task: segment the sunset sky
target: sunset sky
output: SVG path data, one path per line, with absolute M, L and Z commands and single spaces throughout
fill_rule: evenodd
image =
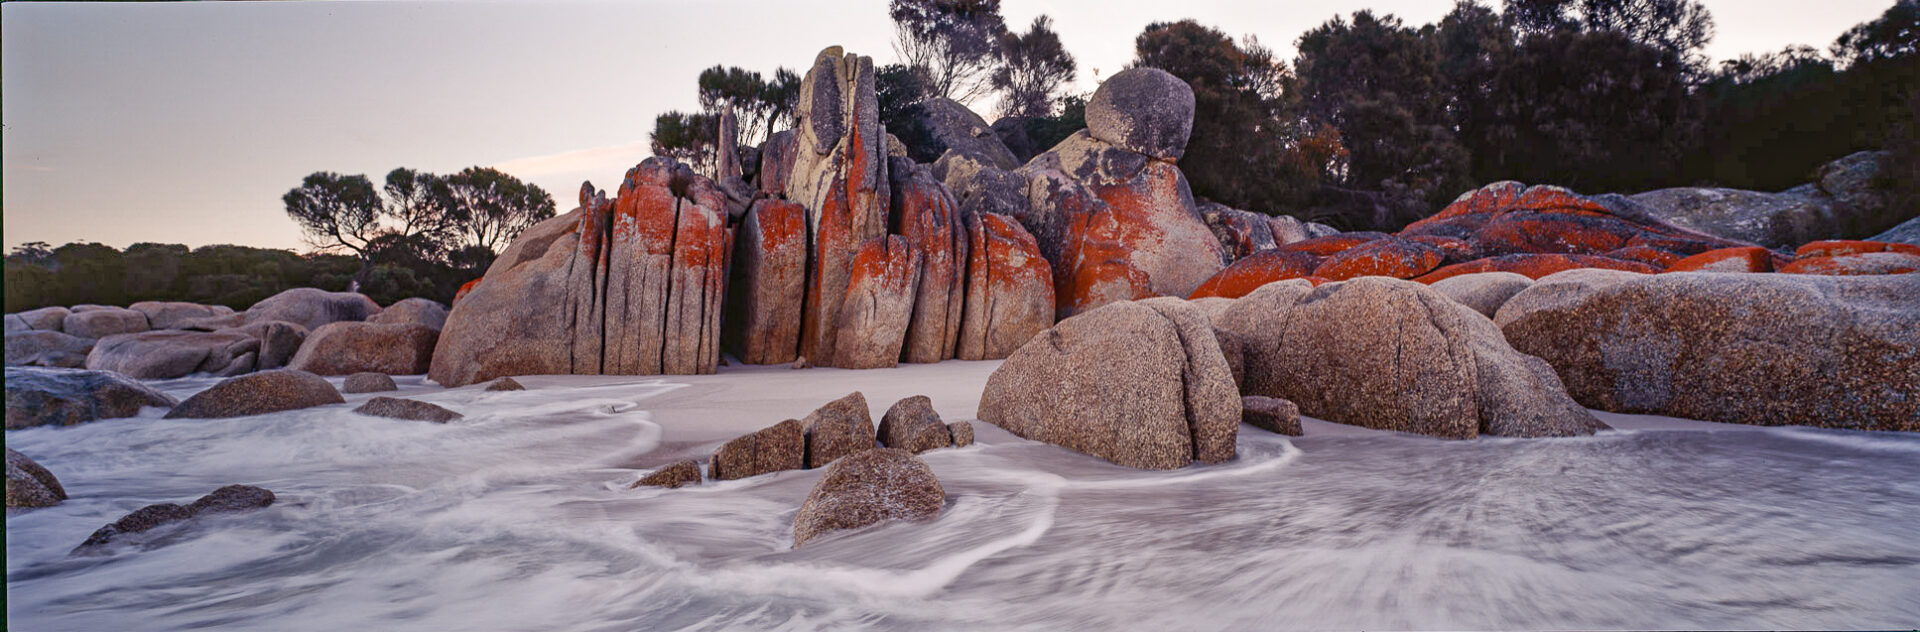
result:
M 724 63 L 767 73 L 782 65 L 802 71 L 820 48 L 837 44 L 886 64 L 895 58 L 885 0 L 718 0 L 645 2 L 400 2 L 6 3 L 0 6 L 0 108 L 4 117 L 4 243 L 8 249 L 26 242 L 96 241 L 120 248 L 138 242 L 248 245 L 306 250 L 279 197 L 314 170 L 365 174 L 376 180 L 398 165 L 445 173 L 473 165 L 492 165 L 546 188 L 565 212 L 583 179 L 608 187 L 648 153 L 646 137 L 657 113 L 696 107 L 695 78 L 702 68 Z M 1252 35 L 1290 60 L 1295 37 L 1335 15 L 1367 7 L 1422 25 L 1447 13 L 1453 0 L 1324 0 L 1312 2 L 1113 0 L 1082 2 L 1002 0 L 1008 24 L 1022 31 L 1035 15 L 1049 14 L 1081 68 L 1078 90 L 1087 91 L 1131 60 L 1133 38 L 1150 22 L 1193 18 L 1236 35 Z M 1719 32 L 1707 51 L 1715 60 L 1803 43 L 1824 49 L 1841 31 L 1885 12 L 1892 0 L 1706 0 Z

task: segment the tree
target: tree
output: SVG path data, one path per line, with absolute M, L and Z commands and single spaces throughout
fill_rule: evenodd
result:
M 492 168 L 470 167 L 446 179 L 456 230 L 455 246 L 459 248 L 483 248 L 492 253 L 498 253 L 523 231 L 541 221 L 555 216 L 555 202 L 549 194 L 540 188 Z
M 716 117 L 726 111 L 734 112 L 739 122 L 738 135 L 734 140 L 738 145 L 759 145 L 780 126 L 794 124 L 801 78 L 791 69 L 777 68 L 771 81 L 766 80 L 758 73 L 739 68 L 716 65 L 702 72 L 698 77 L 699 101 L 704 113 Z
M 456 216 L 445 177 L 402 167 L 390 171 L 385 179 L 386 215 L 397 224 L 390 232 L 405 236 L 421 238 L 429 247 L 437 246 L 451 239 L 457 227 Z
M 1497 122 L 1496 82 L 1503 67 L 1511 62 L 1516 42 L 1515 33 L 1498 13 L 1474 0 L 1462 0 L 1442 19 L 1433 35 L 1437 49 L 1441 87 L 1457 138 L 1469 156 L 1468 173 L 1477 176 L 1490 173 L 1495 169 L 1487 162 L 1494 153 L 1479 150 L 1495 146 L 1490 135 Z M 1469 178 L 1483 183 L 1485 178 Z
M 1000 116 L 1042 117 L 1051 115 L 1062 91 L 1075 78 L 1076 66 L 1074 58 L 1064 48 L 1057 34 L 1052 30 L 1050 17 L 1042 15 L 1036 17 L 1026 33 L 1022 34 L 1009 32 L 1001 36 L 1000 41 L 1003 62 L 993 74 L 991 81 L 993 87 L 1000 95 L 999 108 Z
M 1619 33 L 1632 41 L 1673 54 L 1693 71 L 1704 71 L 1705 58 L 1700 53 L 1713 36 L 1714 28 L 1710 13 L 1698 0 L 1507 0 L 1507 15 L 1524 34 L 1544 34 L 1566 30 Z
M 1309 116 L 1337 126 L 1349 159 L 1344 185 L 1367 190 L 1385 190 L 1403 198 L 1439 203 L 1464 189 L 1469 158 L 1454 136 L 1439 75 L 1437 39 L 1433 28 L 1418 30 L 1403 26 L 1398 18 L 1360 11 L 1353 14 L 1351 23 L 1337 17 L 1300 37 L 1296 64 L 1302 101 Z
M 711 114 L 670 111 L 657 116 L 654 130 L 650 136 L 651 152 L 656 156 L 671 158 L 690 165 L 697 172 L 711 176 L 717 169 L 717 156 L 718 118 Z
M 991 90 L 991 73 L 1000 56 L 1000 37 L 1006 30 L 998 0 L 891 0 L 889 14 L 895 24 L 895 52 L 908 67 L 921 74 L 930 96 L 942 96 L 965 104 Z
M 304 178 L 301 186 L 290 191 L 282 197 L 287 214 L 299 224 L 309 245 L 320 251 L 348 250 L 364 258 L 368 244 L 384 231 L 381 222 L 383 204 L 372 183 L 363 175 L 345 176 L 330 172 L 316 172 Z

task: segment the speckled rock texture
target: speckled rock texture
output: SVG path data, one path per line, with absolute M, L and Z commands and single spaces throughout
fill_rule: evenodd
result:
M 344 292 L 329 292 L 314 288 L 295 288 L 287 290 L 254 304 L 244 314 L 244 322 L 284 321 L 297 324 L 311 331 L 332 322 L 365 320 L 381 311 L 377 303 L 363 294 Z
M 501 377 L 492 381 L 484 390 L 490 392 L 523 391 L 527 389 L 517 381 L 510 377 Z
M 857 529 L 890 521 L 928 521 L 937 518 L 944 508 L 945 492 L 929 466 L 919 458 L 906 451 L 888 448 L 865 451 L 836 462 L 826 470 L 794 517 L 794 541 L 797 548 L 822 535 L 835 531 Z
M 1245 344 L 1245 394 L 1290 399 L 1307 415 L 1340 423 L 1454 439 L 1471 439 L 1483 434 L 1528 437 L 1584 435 L 1605 427 L 1570 398 L 1547 363 L 1513 350 L 1490 319 L 1426 286 L 1403 280 L 1368 277 L 1316 287 L 1302 280 L 1270 284 L 1239 300 L 1213 324 L 1240 336 Z
M 888 368 L 898 365 L 915 310 L 916 294 L 923 271 L 924 256 L 905 236 L 883 235 L 868 240 L 860 249 L 849 270 L 848 284 L 843 295 L 844 303 L 837 315 L 833 350 L 829 361 L 819 361 L 821 366 L 857 369 Z
M 1617 412 L 1661 414 L 1694 419 L 1760 425 L 1802 425 L 1873 430 L 1920 431 L 1920 289 L 1920 275 L 1841 277 L 1696 272 L 1617 277 L 1597 283 L 1558 282 L 1552 276 L 1513 298 L 1498 314 L 1497 322 L 1516 349 L 1540 357 L 1556 369 L 1574 398 L 1589 407 Z
M 436 423 L 446 423 L 463 418 L 461 414 L 432 403 L 409 399 L 380 396 L 370 399 L 352 411 L 363 415 L 413 421 L 424 421 Z
M 864 395 L 857 391 L 821 406 L 799 422 L 805 441 L 805 465 L 809 468 L 819 468 L 847 455 L 875 447 L 876 431 Z
M 356 394 L 394 391 L 398 390 L 397 385 L 391 377 L 383 373 L 371 372 L 363 372 L 350 375 L 343 381 L 342 392 L 349 394 Z
M 925 396 L 912 396 L 895 403 L 884 415 L 879 425 L 878 434 L 881 441 L 886 447 L 904 450 L 916 454 L 931 450 L 950 446 L 952 442 L 952 433 L 932 407 L 931 400 Z
M 1242 397 L 1243 422 L 1274 433 L 1292 436 L 1299 436 L 1303 434 L 1298 406 L 1289 400 L 1255 395 Z
M 6 429 L 11 430 L 45 425 L 68 426 L 96 420 L 131 417 L 147 406 L 170 408 L 178 403 L 175 399 L 116 372 L 8 367 L 5 372 L 6 412 Z
M 798 204 L 782 200 L 762 199 L 753 203 L 737 232 L 734 265 L 728 298 L 729 321 L 724 331 L 728 346 L 741 361 L 748 364 L 781 364 L 793 361 L 798 354 L 801 317 L 806 285 L 808 239 L 806 209 Z
M 12 449 L 6 448 L 6 507 L 11 508 L 25 508 L 53 506 L 66 499 L 67 493 L 52 473 L 29 457 Z
M 670 488 L 676 488 L 700 483 L 702 479 L 700 467 L 694 460 L 689 459 L 675 462 L 657 469 L 630 485 L 629 490 L 644 486 Z
M 911 160 L 895 158 L 889 169 L 891 181 L 891 225 L 922 257 L 901 358 L 908 363 L 931 363 L 953 358 L 960 333 L 966 289 L 969 241 L 957 204 L 946 188 L 923 167 L 913 164 Z
M 972 445 L 975 439 L 973 426 L 971 422 L 965 421 L 958 421 L 947 424 L 953 448 L 964 448 Z
M 316 406 L 345 403 L 339 392 L 325 380 L 313 374 L 302 371 L 284 369 L 254 373 L 227 379 L 206 390 L 191 396 L 170 411 L 165 418 L 228 418 L 307 408 Z
M 96 339 L 78 337 L 52 330 L 18 330 L 5 333 L 5 361 L 7 365 L 25 365 L 67 368 L 84 367 L 87 358 L 97 343 Z
M 802 81 L 791 170 L 785 177 L 785 197 L 809 209 L 810 265 L 803 308 L 800 353 L 819 366 L 846 366 L 833 357 L 837 351 L 838 318 L 846 299 L 856 256 L 868 240 L 886 234 L 890 192 L 884 123 L 880 120 L 872 58 L 847 53 L 838 46 L 820 51 Z
M 1494 317 L 1500 307 L 1516 294 L 1532 286 L 1535 281 L 1523 275 L 1509 272 L 1484 272 L 1451 277 L 1431 284 L 1432 289 L 1490 318 Z
M 438 330 L 412 322 L 381 323 L 363 322 L 335 322 L 323 326 L 308 335 L 300 349 L 288 363 L 288 368 L 329 376 L 347 375 L 363 372 L 375 372 L 393 375 L 419 375 L 427 372 L 440 334 Z
M 378 313 L 367 319 L 368 322 L 384 324 L 408 323 L 421 325 L 437 331 L 443 328 L 449 311 L 448 307 L 430 299 L 416 297 L 404 299 L 386 307 Z
M 1093 137 L 1136 153 L 1144 154 L 1163 161 L 1177 161 L 1182 157 L 1191 133 L 1195 107 L 1194 93 L 1186 82 L 1163 70 L 1147 67 L 1136 67 L 1119 72 L 1102 82 L 1086 105 L 1085 118 Z
M 230 315 L 234 313 L 232 309 L 224 306 L 211 306 L 185 302 L 172 302 L 144 301 L 134 303 L 128 308 L 146 316 L 149 328 L 159 330 L 184 328 L 194 320 L 199 319 Z
M 267 489 L 246 485 L 228 485 L 206 495 L 187 506 L 165 503 L 143 507 L 96 531 L 82 544 L 74 550 L 73 554 L 85 554 L 130 535 L 145 532 L 160 527 L 189 520 L 199 515 L 247 511 L 270 506 L 275 500 L 274 494 Z
M 735 438 L 722 445 L 712 456 L 709 473 L 713 480 L 731 480 L 780 471 L 805 468 L 806 443 L 800 422 L 789 419 L 748 435 Z
M 1003 359 L 1037 334 L 1053 324 L 1055 312 L 1052 268 L 1042 254 L 1034 237 L 1013 218 L 995 213 L 981 212 L 966 215 L 965 227 L 968 240 L 965 292 L 956 356 L 966 360 Z

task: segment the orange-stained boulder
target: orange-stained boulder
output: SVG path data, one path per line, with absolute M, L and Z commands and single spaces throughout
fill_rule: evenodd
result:
M 1920 254 L 1911 254 L 1903 252 L 1866 252 L 1837 256 L 1811 256 L 1799 258 L 1779 269 L 1782 273 L 1838 276 L 1901 274 L 1920 271 Z
M 1358 231 L 1323 236 L 1290 243 L 1279 247 L 1281 250 L 1308 254 L 1321 257 L 1331 256 L 1361 244 L 1390 237 L 1384 233 L 1368 231 Z
M 898 365 L 914 306 L 916 290 L 922 270 L 923 256 L 904 236 L 884 235 L 866 240 L 853 261 L 843 307 L 837 314 L 835 344 L 828 366 L 858 369 L 894 367 Z
M 1014 218 L 992 213 L 979 213 L 966 217 L 968 247 L 966 297 L 957 353 L 960 360 L 1004 359 L 1034 335 L 1054 325 L 1053 274 L 1035 239 Z
M 1667 267 L 1667 272 L 1694 271 L 1727 272 L 1769 272 L 1773 271 L 1771 250 L 1756 246 L 1715 250 L 1688 257 Z
M 1472 243 L 1484 257 L 1511 254 L 1557 254 L 1596 255 L 1633 246 L 1646 246 L 1686 256 L 1714 249 L 1754 245 L 1682 229 L 1658 220 L 1646 211 L 1617 196 L 1585 197 L 1559 187 L 1545 186 L 1528 187 L 1515 182 L 1499 182 L 1465 194 L 1439 213 L 1409 225 L 1398 234 L 1402 237 L 1435 236 L 1462 239 Z
M 903 361 L 913 363 L 933 363 L 953 357 L 960 332 L 964 299 L 968 241 L 956 204 L 946 188 L 925 168 L 905 158 L 894 158 L 889 168 L 891 182 L 892 226 L 921 254 L 923 263 L 913 302 L 911 319 L 906 332 Z
M 1196 289 L 1188 298 L 1195 299 L 1210 297 L 1239 298 L 1268 283 L 1276 281 L 1312 276 L 1322 259 L 1311 254 L 1286 250 L 1273 250 L 1256 253 L 1240 260 L 1220 272 Z
M 1446 256 L 1441 265 L 1446 265 L 1465 262 L 1481 258 L 1479 251 L 1471 242 L 1458 238 L 1435 235 L 1420 235 L 1406 238 L 1409 241 L 1416 242 L 1437 248 Z
M 728 348 L 743 362 L 749 364 L 782 364 L 791 362 L 797 357 L 807 261 L 806 210 L 798 204 L 784 200 L 760 199 L 753 204 L 738 230 L 727 310 L 729 320 L 725 327 Z
M 1853 240 L 1826 240 L 1811 242 L 1800 246 L 1795 252 L 1795 258 L 1816 257 L 1832 257 L 1857 254 L 1885 252 L 1895 252 L 1920 256 L 1920 246 L 1901 243 Z
M 1360 244 L 1329 257 L 1316 267 L 1312 275 L 1336 281 L 1340 281 L 1365 276 L 1381 276 L 1404 279 L 1412 278 L 1431 271 L 1440 266 L 1446 256 L 1440 249 L 1422 243 L 1396 238 L 1388 238 Z
M 1231 208 L 1213 201 L 1199 204 L 1198 209 L 1207 225 L 1221 244 L 1228 260 L 1235 261 L 1257 252 L 1275 248 L 1277 244 L 1269 218 L 1263 215 Z
M 1584 268 L 1594 268 L 1646 273 L 1654 273 L 1660 270 L 1646 263 L 1592 255 L 1542 254 L 1513 254 L 1482 259 L 1466 263 L 1446 266 L 1412 279 L 1418 282 L 1430 284 L 1443 279 L 1463 274 L 1500 271 L 1517 273 L 1536 279 L 1561 271 Z
M 887 173 L 886 134 L 879 117 L 872 59 L 831 47 L 820 53 L 802 81 L 791 171 L 785 179 L 785 196 L 807 208 L 811 238 L 810 267 L 803 309 L 800 354 L 823 366 L 834 366 L 836 319 L 846 299 L 853 260 L 866 240 L 886 234 L 890 192 Z
M 1663 269 L 1680 261 L 1686 257 L 1662 249 L 1641 245 L 1633 245 L 1604 253 L 1605 256 L 1617 259 L 1642 262 Z

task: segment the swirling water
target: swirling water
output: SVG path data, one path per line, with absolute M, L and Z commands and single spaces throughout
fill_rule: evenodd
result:
M 1443 441 L 1384 433 L 1330 433 L 1290 439 L 1243 427 L 1236 462 L 1169 472 L 1134 471 L 978 425 L 982 445 L 924 454 L 948 491 L 948 508 L 935 523 L 888 525 L 791 549 L 791 517 L 819 474 L 791 472 L 676 490 L 626 489 L 662 442 L 646 399 L 675 387 L 658 380 L 518 392 L 444 391 L 411 379 L 404 394 L 462 410 L 468 418 L 446 426 L 360 417 L 341 406 L 222 421 L 159 420 L 153 410 L 139 418 L 9 432 L 6 441 L 58 474 L 73 498 L 54 508 L 7 512 L 8 623 L 15 630 L 181 630 L 223 627 L 277 630 L 983 629 L 1912 628 L 1920 617 L 1920 436 L 1796 429 L 1611 432 L 1583 439 Z M 229 482 L 263 485 L 281 497 L 272 508 L 161 529 L 91 557 L 67 554 L 94 529 L 143 504 L 187 501 Z M 187 394 L 212 382 L 186 379 L 167 386 Z

